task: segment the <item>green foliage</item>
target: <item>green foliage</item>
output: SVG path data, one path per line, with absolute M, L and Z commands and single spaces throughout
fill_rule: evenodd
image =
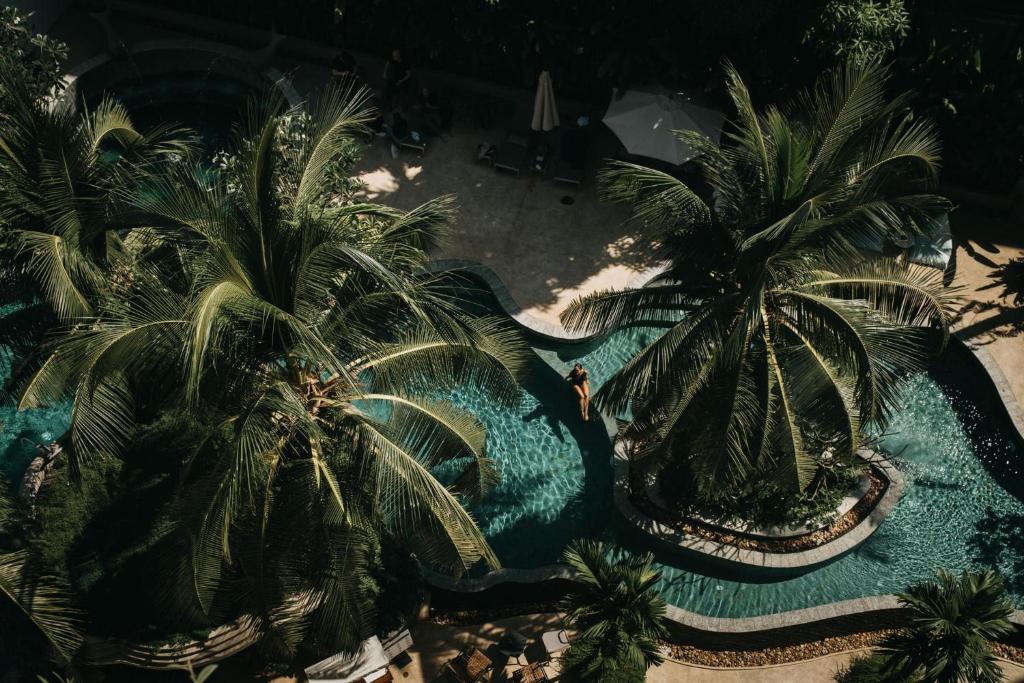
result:
M 885 679 L 885 667 L 886 661 L 884 657 L 877 653 L 872 653 L 855 657 L 848 666 L 837 673 L 835 679 L 839 683 L 882 683 Z
M 69 468 L 62 466 L 49 475 L 35 506 L 39 527 L 33 535 L 32 544 L 40 563 L 49 571 L 64 576 L 69 574 L 68 563 L 75 544 L 94 520 L 98 513 L 110 507 L 122 466 L 120 460 L 107 456 L 101 456 L 93 459 L 90 467 L 82 472 L 79 481 L 72 485 Z
M 745 488 L 766 477 L 796 491 L 806 490 L 822 465 L 852 462 L 867 427 L 884 428 L 898 401 L 902 373 L 922 366 L 927 356 L 930 328 L 947 333 L 954 297 L 943 287 L 939 271 L 863 255 L 858 240 L 881 241 L 922 230 L 924 223 L 946 207 L 946 201 L 927 192 L 937 179 L 939 143 L 929 123 L 911 118 L 900 98 L 885 98 L 886 71 L 880 67 L 849 65 L 830 72 L 788 107 L 757 110 L 741 77 L 729 67 L 726 76 L 738 116 L 721 146 L 693 131 L 679 132 L 679 139 L 700 152 L 710 197 L 665 173 L 626 162 L 613 162 L 601 175 L 603 197 L 628 204 L 658 246 L 657 256 L 672 264 L 656 283 L 642 289 L 596 292 L 573 302 L 561 316 L 566 329 L 602 333 L 634 324 L 663 324 L 670 329 L 633 357 L 600 388 L 594 401 L 615 415 L 632 407 L 632 420 L 621 436 L 633 445 L 633 463 L 656 471 L 674 458 L 686 458 L 702 497 Z
M 910 612 L 910 623 L 906 628 L 885 640 L 879 651 L 886 659 L 884 680 L 904 680 L 917 678 L 934 683 L 996 683 L 1004 679 L 988 641 L 1013 632 L 1014 628 L 1009 619 L 1014 607 L 1006 593 L 1001 578 L 991 570 L 977 572 L 965 571 L 959 577 L 941 569 L 936 580 L 924 582 L 899 595 L 900 603 Z
M 605 546 L 599 542 L 581 539 L 566 549 L 563 560 L 577 572 L 576 580 L 560 606 L 568 625 L 577 630 L 577 635 L 560 661 L 563 672 L 581 681 L 618 681 L 631 683 L 644 680 L 646 669 L 663 661 L 659 652 L 660 640 L 668 634 L 664 621 L 665 603 L 658 595 L 655 587 L 661 575 L 652 568 L 653 554 L 637 555 L 615 562 L 609 560 Z
M 482 497 L 496 477 L 482 425 L 472 415 L 422 393 L 472 383 L 500 400 L 515 401 L 522 342 L 502 323 L 469 317 L 445 297 L 440 285 L 423 271 L 427 250 L 445 235 L 455 207 L 444 197 L 407 212 L 358 201 L 352 184 L 338 181 L 351 157 L 352 137 L 368 119 L 365 90 L 331 89 L 316 97 L 307 118 L 274 95 L 252 102 L 219 172 L 190 162 L 136 168 L 136 181 L 118 191 L 114 204 L 146 219 L 123 236 L 122 277 L 112 279 L 88 319 L 59 342 L 22 391 L 22 406 L 38 405 L 68 397 L 74 401 L 71 432 L 75 465 L 88 470 L 96 453 L 112 450 L 131 467 L 123 494 L 151 486 L 167 522 L 143 514 L 157 540 L 150 549 L 133 529 L 128 560 L 103 564 L 136 577 L 147 567 L 172 623 L 219 623 L 246 610 L 267 623 L 267 649 L 285 657 L 302 642 L 328 650 L 353 646 L 405 608 L 392 605 L 381 615 L 376 600 L 393 570 L 380 546 L 392 543 L 436 569 L 458 574 L 481 561 L 496 567 L 497 560 L 461 501 Z M 449 488 L 433 477 L 433 468 L 447 461 L 462 473 Z M 94 603 L 110 593 L 113 579 L 105 575 L 90 593 Z M 189 438 L 162 437 L 176 421 Z
M 827 57 L 837 57 L 841 61 L 852 61 L 859 64 L 865 64 L 889 57 L 906 36 L 910 27 L 910 15 L 904 4 L 904 0 L 829 0 L 822 9 L 819 17 L 809 26 L 803 42 L 812 44 L 818 52 Z
M 804 492 L 779 487 L 775 482 L 762 480 L 751 482 L 747 486 L 719 491 L 702 491 L 695 484 L 694 475 L 686 461 L 669 464 L 662 476 L 661 489 L 664 495 L 669 492 L 671 502 L 675 503 L 681 514 L 697 514 L 714 519 L 752 521 L 762 525 L 798 525 L 829 522 L 835 518 L 836 508 L 856 483 L 863 469 L 856 466 L 844 466 L 819 471 L 814 481 Z
M 7 85 L 11 80 L 22 84 L 33 99 L 40 99 L 57 92 L 62 84 L 62 64 L 67 55 L 67 45 L 41 34 L 33 34 L 30 28 L 31 17 L 15 7 L 0 5 L 0 73 L 9 74 L 10 81 L 0 81 L 0 118 L 10 111 L 10 94 L 7 90 Z
M 25 623 L 45 639 L 53 659 L 65 665 L 69 664 L 83 642 L 81 613 L 73 606 L 70 596 L 71 592 L 65 581 L 46 573 L 36 566 L 27 550 L 0 554 L 0 618 L 8 633 L 17 634 L 21 627 L 10 628 L 14 624 Z M 0 648 L 5 645 L 17 647 L 18 640 L 11 637 L 0 641 Z
M 306 137 L 315 134 L 313 120 L 306 111 L 289 111 L 277 117 L 277 125 L 274 134 L 274 161 L 281 166 L 276 172 L 280 174 L 293 174 L 298 170 L 294 167 L 298 160 L 293 152 L 301 148 Z M 326 197 L 349 196 L 359 188 L 359 181 L 350 172 L 359 157 L 359 145 L 353 138 L 343 142 L 324 170 L 324 177 L 321 188 Z M 229 178 L 229 186 L 233 192 L 240 189 L 242 166 L 242 160 L 238 154 L 222 150 L 214 155 L 213 162 L 216 167 Z M 243 148 L 248 145 L 248 141 L 242 141 Z

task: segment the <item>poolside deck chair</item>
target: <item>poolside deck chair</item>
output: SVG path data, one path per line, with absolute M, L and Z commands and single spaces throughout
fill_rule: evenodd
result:
M 352 653 L 345 652 L 334 655 L 305 668 L 306 677 L 311 681 L 330 681 L 334 683 L 357 683 L 365 681 L 383 681 L 390 680 L 387 670 L 388 664 L 381 642 L 375 635 L 362 642 L 356 652 Z
M 584 177 L 585 165 L 589 143 L 589 138 L 586 131 L 582 127 L 565 131 L 563 135 L 560 157 L 554 171 L 553 178 L 556 182 L 562 182 L 577 185 L 581 185 Z
M 509 134 L 499 146 L 494 158 L 494 165 L 496 169 L 509 171 L 519 176 L 526 165 L 529 154 L 529 140 L 525 135 L 517 134 Z
M 417 142 L 411 135 L 397 143 L 399 147 L 414 150 L 418 152 L 419 156 L 423 156 L 427 149 L 428 144 L 426 136 L 420 136 L 420 138 Z
M 393 632 L 386 636 L 382 641 L 382 647 L 386 658 L 401 669 L 408 665 L 410 658 L 405 652 L 413 646 L 413 639 L 409 629 L 401 629 Z
M 478 683 L 490 672 L 493 666 L 493 661 L 477 648 L 471 646 L 465 648 L 453 659 L 445 663 L 442 672 L 444 679 L 456 683 Z
M 542 665 L 538 663 L 531 663 L 513 672 L 512 677 L 513 683 L 538 683 L 550 680 L 547 675 L 546 671 Z
M 542 636 L 542 642 L 549 658 L 551 658 L 568 647 L 569 643 L 568 632 L 564 629 L 556 631 L 551 631 L 545 632 Z

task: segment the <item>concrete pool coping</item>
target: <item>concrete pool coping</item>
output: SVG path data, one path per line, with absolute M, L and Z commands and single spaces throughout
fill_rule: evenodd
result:
M 223 57 L 245 66 L 261 76 L 271 85 L 280 91 L 290 106 L 297 107 L 303 105 L 304 101 L 292 84 L 290 79 L 279 70 L 273 67 L 262 67 L 254 63 L 253 54 L 241 49 L 207 40 L 191 39 L 189 40 L 157 40 L 141 41 L 125 48 L 128 56 L 162 52 L 182 52 L 207 53 L 216 57 Z M 78 97 L 77 84 L 80 78 L 99 68 L 116 61 L 116 57 L 107 50 L 81 62 L 66 71 L 62 78 L 64 89 L 55 101 Z M 249 83 L 255 88 L 258 84 Z
M 865 631 L 902 626 L 904 610 L 895 594 L 884 594 L 828 603 L 805 608 L 749 617 L 719 617 L 700 614 L 666 603 L 666 617 L 673 638 L 697 645 L 704 644 L 720 648 L 736 647 L 745 649 L 782 645 Z M 521 309 L 499 276 L 487 265 L 467 260 L 445 259 L 432 261 L 425 266 L 428 272 L 462 271 L 472 274 L 487 284 L 506 314 L 524 329 L 550 341 L 576 343 L 593 340 L 599 335 L 570 333 L 560 327 L 537 319 Z M 505 585 L 526 585 L 575 579 L 575 572 L 569 566 L 557 563 L 529 569 L 503 568 L 478 577 L 453 578 L 424 569 L 425 580 L 435 588 L 456 593 L 479 593 Z M 1024 416 L 1000 367 L 986 350 L 971 343 L 954 333 L 950 335 L 976 359 L 995 389 L 1019 438 L 1024 442 Z M 657 266 L 638 275 L 627 285 L 632 287 L 646 285 L 664 271 L 664 266 Z M 618 484 L 619 477 L 625 475 L 616 446 L 614 495 L 617 503 L 623 490 Z M 614 440 L 618 430 L 615 421 L 601 413 L 610 438 Z M 1018 628 L 1024 628 L 1024 610 L 1015 610 L 1010 619 Z M 902 474 L 885 461 L 899 481 L 901 491 L 905 483 Z M 892 499 L 890 509 L 897 501 L 897 496 Z
M 878 451 L 863 449 L 857 453 L 863 460 L 876 468 L 888 482 L 885 490 L 875 504 L 856 525 L 832 540 L 803 551 L 791 552 L 768 552 L 745 548 L 713 540 L 705 536 L 687 533 L 651 518 L 636 508 L 630 498 L 629 458 L 624 444 L 620 441 L 615 444 L 614 481 L 614 501 L 617 509 L 634 527 L 662 543 L 687 553 L 695 553 L 729 567 L 768 569 L 780 572 L 809 570 L 838 558 L 865 542 L 878 528 L 901 497 L 905 484 L 904 476 Z

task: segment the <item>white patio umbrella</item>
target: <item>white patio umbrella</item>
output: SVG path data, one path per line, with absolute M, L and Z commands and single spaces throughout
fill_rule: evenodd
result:
M 549 71 L 543 70 L 539 76 L 531 128 L 536 131 L 549 131 L 559 125 L 559 118 L 553 88 L 552 80 Z
M 923 234 L 914 236 L 912 245 L 908 251 L 908 260 L 922 264 L 944 269 L 948 263 L 953 251 L 953 244 L 948 214 L 944 213 L 930 221 Z
M 719 141 L 725 117 L 721 112 L 696 105 L 680 95 L 672 96 L 659 92 L 629 90 L 619 99 L 614 96 L 602 120 L 616 135 L 630 154 L 654 158 L 678 165 L 697 157 L 697 152 L 674 137 L 673 130 L 696 130 L 715 142 Z

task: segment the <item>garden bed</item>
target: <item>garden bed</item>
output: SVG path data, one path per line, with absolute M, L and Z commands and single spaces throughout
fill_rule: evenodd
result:
M 843 535 L 869 516 L 874 509 L 889 485 L 888 479 L 875 466 L 868 468 L 870 483 L 866 492 L 852 508 L 824 527 L 799 536 L 783 537 L 758 537 L 738 532 L 731 532 L 721 527 L 701 522 L 692 518 L 683 518 L 655 504 L 647 495 L 643 474 L 630 467 L 629 501 L 641 512 L 662 524 L 688 535 L 701 537 L 714 542 L 749 550 L 774 553 L 788 553 L 804 551 L 821 546 Z

